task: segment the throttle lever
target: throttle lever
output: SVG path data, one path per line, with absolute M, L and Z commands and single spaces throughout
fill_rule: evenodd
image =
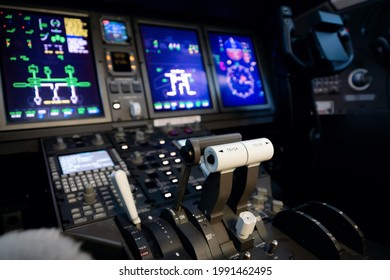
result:
M 126 173 L 122 170 L 118 170 L 113 172 L 110 176 L 111 180 L 119 195 L 121 199 L 124 204 L 124 207 L 127 214 L 131 221 L 136 225 L 141 223 L 141 221 L 138 215 L 130 185 L 128 181 Z
M 185 144 L 180 150 L 180 155 L 183 160 L 183 167 L 182 167 L 178 184 L 178 192 L 176 198 L 176 202 L 175 211 L 181 211 L 182 205 L 192 166 L 200 163 L 202 155 L 206 147 L 214 145 L 223 144 L 233 142 L 241 141 L 241 134 L 237 133 L 230 133 L 232 134 L 215 135 L 211 136 L 199 137 L 187 139 Z

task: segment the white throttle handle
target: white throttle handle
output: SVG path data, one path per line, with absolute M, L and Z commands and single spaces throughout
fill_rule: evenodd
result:
M 110 176 L 111 179 L 114 186 L 117 190 L 121 199 L 124 204 L 124 207 L 129 217 L 134 224 L 139 224 L 141 221 L 138 215 L 130 185 L 129 184 L 126 173 L 122 170 L 118 170 L 113 172 Z
M 206 147 L 204 154 L 205 165 L 210 172 L 216 172 L 229 170 L 233 170 L 238 167 L 243 166 L 259 165 L 263 161 L 271 159 L 274 153 L 274 148 L 270 140 L 266 138 L 261 138 L 257 139 L 212 146 Z

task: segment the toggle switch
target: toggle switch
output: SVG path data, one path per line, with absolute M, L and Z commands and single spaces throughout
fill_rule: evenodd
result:
M 63 150 L 67 148 L 67 146 L 64 142 L 63 138 L 61 137 L 57 137 L 56 139 L 56 143 L 54 145 L 54 149 L 57 150 Z
M 266 254 L 269 256 L 273 256 L 278 246 L 278 241 L 276 240 L 272 240 L 269 244 L 267 250 L 266 249 Z
M 92 141 L 92 144 L 98 146 L 103 145 L 104 143 L 103 139 L 101 134 L 97 133 L 97 135 L 96 133 Z
M 282 211 L 283 209 L 283 202 L 279 200 L 273 200 L 272 203 L 272 212 L 276 214 Z

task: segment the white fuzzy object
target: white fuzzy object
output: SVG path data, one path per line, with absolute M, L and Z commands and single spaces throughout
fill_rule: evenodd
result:
M 91 255 L 85 252 L 80 249 L 81 243 L 76 241 L 60 232 L 58 229 L 52 228 L 42 228 L 38 229 L 30 229 L 22 231 L 14 231 L 8 232 L 0 236 L 0 259 L 7 260 L 90 260 L 92 259 Z

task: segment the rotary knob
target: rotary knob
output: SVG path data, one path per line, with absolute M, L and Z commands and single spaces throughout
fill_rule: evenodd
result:
M 373 79 L 371 74 L 365 69 L 359 68 L 351 72 L 348 78 L 348 82 L 351 88 L 358 91 L 362 91 L 368 88 L 371 84 Z

